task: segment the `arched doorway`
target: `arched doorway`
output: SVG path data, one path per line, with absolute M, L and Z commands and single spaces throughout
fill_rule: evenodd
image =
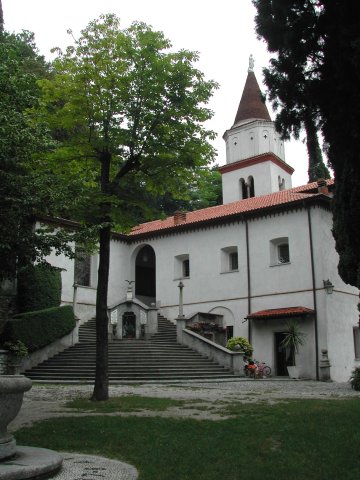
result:
M 155 253 L 152 247 L 148 245 L 143 246 L 137 254 L 135 262 L 135 296 L 141 301 L 149 305 L 156 301 L 156 262 Z

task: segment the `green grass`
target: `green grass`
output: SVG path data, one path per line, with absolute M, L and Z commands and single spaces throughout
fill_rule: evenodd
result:
M 126 461 L 136 466 L 140 473 L 139 480 L 301 480 L 352 480 L 359 478 L 360 464 L 360 403 L 358 399 L 343 400 L 316 400 L 290 401 L 272 405 L 262 404 L 233 404 L 231 412 L 235 418 L 218 421 L 149 417 L 141 418 L 130 415 L 126 417 L 100 416 L 63 418 L 48 420 L 20 430 L 15 434 L 18 444 L 46 447 L 61 451 L 70 451 L 101 455 Z
M 179 407 L 184 406 L 185 401 L 181 400 L 175 400 L 167 398 L 149 397 L 144 397 L 137 395 L 126 395 L 119 397 L 114 397 L 105 402 L 94 402 L 88 399 L 80 398 L 67 402 L 65 407 L 85 411 L 89 411 L 99 413 L 132 412 L 141 411 L 141 410 L 164 411 L 170 407 Z

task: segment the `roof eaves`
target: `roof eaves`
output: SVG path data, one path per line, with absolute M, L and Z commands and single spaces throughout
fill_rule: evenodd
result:
M 136 239 L 154 237 L 165 235 L 171 233 L 175 233 L 192 230 L 209 226 L 237 221 L 245 221 L 252 218 L 257 218 L 274 213 L 303 207 L 308 203 L 322 203 L 328 206 L 330 199 L 326 195 L 320 194 L 316 194 L 304 193 L 302 198 L 274 205 L 264 206 L 247 211 L 237 212 L 200 220 L 191 221 L 177 225 L 173 225 L 155 230 L 153 230 L 137 233 L 130 234 L 130 238 L 135 240 Z

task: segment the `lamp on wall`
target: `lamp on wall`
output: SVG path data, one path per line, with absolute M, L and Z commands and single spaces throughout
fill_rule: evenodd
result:
M 325 288 L 327 294 L 332 294 L 333 292 L 334 286 L 329 279 L 323 281 L 324 286 L 324 290 Z

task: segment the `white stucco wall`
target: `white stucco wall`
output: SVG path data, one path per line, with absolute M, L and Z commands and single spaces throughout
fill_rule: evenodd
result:
M 279 191 L 279 179 L 284 180 L 285 188 L 291 188 L 292 184 L 291 175 L 279 166 L 270 161 L 265 161 L 258 164 L 248 166 L 231 171 L 222 174 L 222 180 L 223 202 L 225 204 L 243 199 L 240 184 L 240 179 L 244 179 L 247 183 L 250 176 L 254 178 L 254 186 L 255 196 L 265 195 Z
M 209 310 L 226 302 L 236 304 L 242 297 L 245 304 L 247 288 L 245 236 L 245 230 L 243 224 L 235 224 L 224 227 L 218 227 L 166 236 L 150 240 L 148 244 L 154 249 L 156 257 L 156 282 L 157 300 L 160 300 L 162 312 L 170 319 L 174 319 L 178 314 L 179 291 L 178 286 L 181 277 L 176 272 L 175 264 L 178 256 L 188 255 L 190 262 L 190 278 L 181 279 L 185 286 L 183 291 L 184 299 L 184 314 L 189 315 L 198 311 L 208 312 Z M 238 252 L 239 271 L 227 272 L 222 272 L 221 259 L 222 249 L 230 246 L 237 246 Z M 130 247 L 132 251 L 136 252 L 140 245 Z M 230 306 L 231 313 L 235 314 Z
M 246 238 L 246 225 L 242 222 L 235 222 L 227 225 L 206 227 L 198 230 L 168 234 L 130 243 L 116 240 L 111 243 L 109 294 L 109 305 L 119 302 L 126 296 L 127 284 L 125 280 L 135 280 L 135 261 L 138 251 L 145 245 L 150 245 L 154 250 L 156 258 L 156 290 L 161 312 L 172 321 L 178 316 L 179 284 L 180 278 L 184 285 L 184 315 L 189 316 L 198 312 L 211 312 L 223 315 L 224 326 L 233 325 L 235 336 L 248 336 L 248 323 L 243 320 L 249 314 Z M 307 210 L 300 209 L 248 221 L 251 288 L 250 313 L 265 309 L 300 306 L 315 309 L 311 266 L 310 243 Z M 331 231 L 331 213 L 320 207 L 310 207 L 315 267 L 316 304 L 318 331 L 318 354 L 321 359 L 321 349 L 328 348 L 332 380 L 347 381 L 354 365 L 353 327 L 358 323 L 357 290 L 343 283 L 337 272 L 337 256 Z M 274 333 L 284 331 L 284 322 L 279 320 L 264 322 L 252 320 L 252 339 L 255 357 L 275 368 Z M 315 349 L 314 320 L 305 319 L 303 323 L 306 342 L 299 355 L 302 375 L 315 379 Z M 63 281 L 63 302 L 73 302 L 73 261 L 61 256 L 50 256 L 51 263 L 65 269 L 62 273 Z M 288 238 L 290 257 L 289 263 L 274 265 L 272 255 L 273 239 Z M 78 288 L 79 311 L 95 304 L 95 288 Z M 227 247 L 237 248 L 239 271 L 226 271 L 224 257 Z M 175 267 L 177 257 L 188 256 L 190 263 L 190 277 L 182 279 Z M 331 279 L 335 287 L 333 295 L 328 295 L 324 289 L 323 280 Z
M 130 274 L 130 252 L 129 245 L 123 241 L 119 240 L 111 240 L 110 257 L 109 285 L 108 294 L 108 305 L 112 305 L 122 300 L 126 295 L 128 285 L 126 281 L 135 279 Z
M 233 163 L 243 159 L 259 155 L 265 153 L 272 152 L 283 160 L 285 160 L 284 143 L 275 129 L 273 122 L 258 120 L 254 120 L 234 127 L 226 131 L 223 137 L 226 143 L 226 164 Z
M 332 222 L 331 212 L 318 208 L 312 208 L 311 213 L 311 221 L 312 225 L 315 263 L 315 272 L 317 293 L 319 339 L 319 349 L 327 348 L 331 367 L 331 378 L 336 381 L 348 381 L 355 364 L 355 357 L 353 333 L 353 327 L 358 324 L 358 312 L 357 308 L 358 298 L 358 289 L 344 283 L 338 273 L 337 267 L 339 258 L 335 248 L 335 242 L 330 229 L 326 227 Z M 333 294 L 327 294 L 324 288 L 323 281 L 329 279 L 334 286 Z

